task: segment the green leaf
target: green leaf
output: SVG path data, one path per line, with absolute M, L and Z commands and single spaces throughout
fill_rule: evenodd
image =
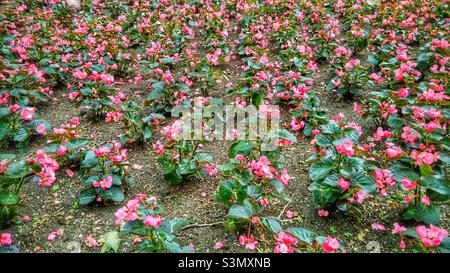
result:
M 163 232 L 167 235 L 171 235 L 182 228 L 188 223 L 187 219 L 183 218 L 175 218 L 173 219 L 167 220 L 163 220 L 158 230 Z
M 309 177 L 314 181 L 316 181 L 323 178 L 327 176 L 329 172 L 333 169 L 333 163 L 329 161 L 321 161 L 319 162 L 314 163 L 310 166 L 309 173 Z
M 370 65 L 374 65 L 378 64 L 378 60 L 376 56 L 377 55 L 369 55 L 367 60 Z
M 445 237 L 441 243 L 438 248 L 439 252 L 444 253 L 450 253 L 450 239 L 449 237 Z
M 430 60 L 434 53 L 432 52 L 427 52 L 419 55 L 417 59 L 417 64 L 418 68 L 423 69 L 421 70 L 427 69 L 430 65 Z
M 9 113 L 9 108 L 7 107 L 1 107 L 0 110 L 0 118 L 7 116 Z
M 284 139 L 291 141 L 295 143 L 297 142 L 297 138 L 292 134 L 286 130 L 284 129 L 280 129 L 282 130 L 276 130 L 274 134 L 279 137 L 279 138 Z
M 226 204 L 230 204 L 230 199 L 233 193 L 233 189 L 236 184 L 236 181 L 232 180 L 227 180 L 219 185 L 219 189 L 218 192 L 215 197 L 215 200 Z
M 191 90 L 190 89 L 185 83 L 178 83 L 177 86 L 178 89 L 183 92 L 187 93 Z
M 120 247 L 120 245 L 121 241 L 119 237 L 119 233 L 116 231 L 111 231 L 101 235 L 99 242 L 104 244 L 103 245 L 101 251 L 102 253 L 106 253 L 112 250 L 117 253 Z
M 274 186 L 274 187 L 278 193 L 279 193 L 283 192 L 285 187 L 284 186 L 278 179 L 274 179 L 270 181 L 271 185 Z
M 398 116 L 398 114 L 393 114 L 395 115 L 390 115 L 387 120 L 389 126 L 393 128 L 400 128 L 404 126 L 404 122 L 403 119 Z
M 92 203 L 96 198 L 95 191 L 91 188 L 90 188 L 82 191 L 80 195 L 79 200 L 80 205 L 86 205 Z
M 224 163 L 226 164 L 216 165 L 217 169 L 218 169 L 223 172 L 228 171 L 234 170 L 235 169 L 235 165 L 231 163 Z
M 7 206 L 17 205 L 19 203 L 20 199 L 19 195 L 11 191 L 4 189 L 6 190 L 0 190 L 0 205 Z
M 376 186 L 374 181 L 371 178 L 364 174 L 360 173 L 352 173 L 355 174 L 349 177 L 350 178 L 360 187 L 367 192 L 370 193 L 374 192 L 376 190 Z
M 121 234 L 125 234 L 124 235 L 131 233 L 144 236 L 147 235 L 148 235 L 148 230 L 144 223 L 140 220 L 136 220 L 132 221 L 128 221 L 121 225 L 120 230 Z
M 262 218 L 261 222 L 262 222 L 264 226 L 273 232 L 277 234 L 283 230 L 279 222 L 273 217 L 269 217 L 265 218 Z
M 151 138 L 152 136 L 152 130 L 150 126 L 145 126 L 143 130 L 142 131 L 144 140 L 147 140 Z
M 255 199 L 258 199 L 261 195 L 262 191 L 260 187 L 255 185 L 249 185 L 247 188 L 247 192 L 246 190 L 247 195 Z
M 114 186 L 110 188 L 99 193 L 100 197 L 107 200 L 111 200 L 119 203 L 123 201 L 125 197 L 124 196 L 122 189 L 119 187 Z
M 234 218 L 237 219 L 249 219 L 252 215 L 253 217 L 253 211 L 250 207 L 241 205 L 233 205 L 230 209 L 228 213 L 228 217 Z
M 18 132 L 13 136 L 14 141 L 19 142 L 23 142 L 27 140 L 30 136 L 30 130 L 27 128 L 20 128 Z
M 444 177 L 438 176 L 423 176 L 419 179 L 421 179 L 421 185 L 422 187 L 427 188 L 427 196 L 432 197 L 431 195 L 438 194 L 442 198 L 438 198 L 445 202 L 446 199 L 450 199 L 450 188 Z M 431 191 L 435 194 L 429 194 L 429 191 Z
M 316 136 L 317 142 L 318 145 L 322 147 L 329 147 L 333 145 L 333 141 L 329 138 L 321 134 L 320 134 Z
M 330 121 L 330 122 L 326 124 L 321 126 L 321 130 L 323 134 L 329 134 L 336 135 L 340 134 L 342 130 L 339 127 L 334 121 Z
M 423 165 L 419 165 L 419 169 L 422 176 L 431 176 L 433 175 L 433 171 L 431 166 L 430 165 L 422 164 Z
M 19 161 L 19 162 L 11 164 L 5 172 L 6 175 L 11 178 L 21 178 L 29 174 L 30 173 L 26 165 L 26 162 L 24 161 Z
M 257 92 L 252 95 L 252 104 L 258 109 L 259 109 L 259 105 L 260 106 L 263 99 L 262 95 L 258 92 Z
M 213 161 L 213 157 L 209 154 L 204 152 L 198 152 L 200 153 L 196 153 L 194 157 L 197 160 L 203 162 L 211 162 Z
M 12 245 L 8 246 L 0 246 L 0 253 L 19 253 L 20 251 L 15 245 Z
M 339 195 L 340 195 L 339 190 L 335 189 L 334 187 L 324 186 L 318 183 L 312 183 L 309 187 L 308 189 L 313 192 L 313 201 L 315 205 L 322 207 L 328 204 L 332 204 L 333 203 L 337 200 Z
M 166 57 L 162 59 L 162 63 L 165 64 L 173 63 L 175 62 L 174 58 L 170 57 Z
M 88 153 L 87 151 L 85 158 L 81 163 L 81 168 L 83 169 L 90 168 L 94 166 L 98 163 L 98 159 L 93 151 L 89 151 Z
M 437 224 L 440 220 L 440 212 L 438 207 L 434 206 L 427 206 L 422 203 L 419 203 L 416 210 L 415 216 L 415 220 L 420 221 L 422 221 L 427 224 Z
M 235 155 L 241 154 L 246 156 L 250 154 L 254 147 L 252 143 L 243 141 L 241 141 L 234 143 L 229 149 L 228 155 L 230 158 L 234 158 L 237 156 Z
M 163 95 L 163 91 L 165 87 L 165 82 L 163 81 L 158 81 L 160 82 L 153 83 L 152 86 L 153 90 L 150 93 L 147 98 L 147 100 L 155 100 L 159 98 Z
M 317 235 L 313 232 L 309 230 L 299 227 L 289 227 L 291 228 L 287 228 L 286 231 L 294 236 L 298 239 L 310 245 L 314 242 L 314 239 Z
M 14 154 L 0 154 L 0 160 L 11 159 L 13 159 L 18 155 Z
M 178 243 L 174 242 L 175 241 L 167 240 L 163 239 L 162 241 L 162 245 L 163 243 L 165 249 L 170 253 L 182 253 L 183 251 Z

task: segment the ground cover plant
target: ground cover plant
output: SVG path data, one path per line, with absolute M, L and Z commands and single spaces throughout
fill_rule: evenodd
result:
M 449 146 L 450 21 L 448 1 L 334 0 L 224 0 L 167 0 L 14 0 L 0 3 L 0 252 L 256 252 L 263 253 L 326 252 L 449 252 Z

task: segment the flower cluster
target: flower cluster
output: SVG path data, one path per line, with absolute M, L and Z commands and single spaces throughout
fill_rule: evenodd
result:
M 310 158 L 314 163 L 310 166 L 309 173 L 310 177 L 313 181 L 309 188 L 313 193 L 313 199 L 316 205 L 322 208 L 334 205 L 340 210 L 358 212 L 355 206 L 363 204 L 366 199 L 378 188 L 384 191 L 386 180 L 380 180 L 374 181 L 370 176 L 370 165 L 372 158 L 370 152 L 370 146 L 362 145 L 358 144 L 361 133 L 360 128 L 357 124 L 345 124 L 341 122 L 341 116 L 337 116 L 327 124 L 322 126 L 320 132 L 311 142 L 316 145 L 315 149 L 316 153 Z M 376 170 L 377 177 L 384 178 L 380 172 Z
M 162 169 L 166 181 L 172 184 L 178 184 L 195 177 L 201 177 L 203 172 L 211 176 L 216 175 L 218 171 L 212 162 L 213 160 L 212 156 L 202 150 L 204 141 L 200 140 L 196 140 L 190 141 L 189 138 L 185 139 L 183 135 L 184 121 L 179 119 L 172 124 L 162 128 L 161 131 L 163 137 L 154 144 L 153 145 L 155 151 L 158 156 L 158 162 Z
M 186 221 L 180 218 L 172 219 L 164 219 L 160 216 L 162 209 L 157 202 L 156 198 L 152 196 L 148 196 L 144 194 L 138 194 L 136 197 L 128 201 L 126 205 L 122 207 L 115 213 L 116 219 L 115 224 L 120 226 L 121 233 L 126 234 L 131 234 L 135 235 L 134 242 L 138 242 L 143 250 L 149 252 L 170 252 L 181 253 L 192 252 L 195 250 L 190 246 L 180 247 L 173 233 L 185 225 Z
M 86 187 L 81 193 L 79 201 L 81 205 L 86 205 L 95 201 L 99 203 L 111 201 L 117 202 L 121 202 L 125 199 L 123 191 L 135 182 L 127 173 L 128 165 L 127 156 L 127 149 L 122 149 L 121 144 L 115 141 L 114 143 L 94 149 L 86 153 L 81 163 L 81 170 Z

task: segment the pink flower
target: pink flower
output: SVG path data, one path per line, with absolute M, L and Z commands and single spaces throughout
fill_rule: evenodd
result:
M 101 73 L 100 78 L 106 85 L 108 85 L 114 82 L 114 76 L 110 74 L 102 74 Z
M 371 75 L 370 73 L 370 79 L 374 80 L 375 82 L 379 84 L 383 82 L 383 79 L 381 75 L 380 77 L 380 75 L 376 73 L 372 73 Z
M 403 126 L 403 131 L 401 134 L 401 138 L 406 142 L 404 143 L 414 144 L 414 143 L 419 137 L 419 136 L 411 127 L 407 126 L 406 126 L 404 128 Z
M 289 210 L 287 211 L 286 212 L 286 216 L 288 219 L 292 219 L 295 215 L 295 213 Z
M 430 198 L 427 196 L 422 196 L 421 198 L 421 202 L 426 206 L 430 206 L 431 205 Z
M 91 236 L 88 236 L 85 241 L 85 242 L 88 246 L 92 248 L 93 247 L 98 247 L 99 245 L 97 241 Z
M 361 113 L 361 109 L 357 102 L 354 102 L 353 107 L 353 111 L 356 113 Z
M 155 217 L 151 215 L 149 215 L 145 217 L 143 223 L 148 227 L 153 226 L 151 227 L 158 228 L 161 224 L 161 218 L 159 217 Z
M 17 104 L 14 104 L 9 106 L 9 110 L 14 113 L 16 113 L 20 108 L 21 107 Z
M 407 178 L 403 178 L 402 181 L 402 186 L 407 190 L 411 190 L 415 188 L 416 186 L 416 182 L 412 181 L 408 181 L 410 180 Z
M 384 225 L 377 223 L 372 223 L 371 226 L 374 230 L 383 231 L 386 229 Z
M 440 245 L 444 238 L 448 237 L 448 233 L 446 229 L 441 229 L 432 225 L 431 224 L 429 229 L 425 226 L 421 225 L 416 227 L 416 232 L 418 236 L 421 240 L 424 246 L 428 248 L 431 247 L 436 247 Z
M 277 176 L 278 180 L 285 186 L 289 184 L 288 183 L 291 177 L 289 175 L 287 170 L 285 169 L 284 169 L 282 174 Z
M 394 71 L 394 77 L 396 81 L 402 81 L 404 77 L 404 72 L 402 70 L 398 69 L 397 69 L 395 70 Z
M 67 176 L 69 177 L 73 177 L 74 176 L 74 172 L 70 169 L 68 167 L 65 171 Z
M 170 85 L 174 80 L 174 78 L 171 73 L 170 70 L 168 70 L 163 73 L 162 78 L 166 83 L 166 84 Z
M 46 135 L 47 133 L 45 125 L 41 123 L 42 124 L 39 124 L 36 128 L 36 132 L 42 135 Z
M 61 145 L 57 150 L 57 154 L 60 156 L 66 155 L 64 154 L 67 152 L 68 148 L 65 146 Z
M 301 129 L 305 126 L 305 122 L 304 121 L 300 121 L 298 120 L 294 117 L 292 117 L 292 119 L 290 123 L 291 128 L 293 131 L 297 131 Z
M 99 157 L 100 156 L 106 155 L 110 153 L 110 149 L 109 148 L 105 146 L 106 147 L 97 148 L 99 149 L 94 149 L 94 152 L 95 156 Z
M 392 234 L 402 233 L 407 230 L 406 229 L 405 227 L 398 224 L 399 223 L 394 223 L 393 230 L 392 229 Z
M 50 232 L 48 235 L 47 239 L 48 241 L 52 241 L 56 239 L 57 237 L 65 235 L 64 234 L 64 230 L 62 229 L 58 229 L 60 230 Z
M 339 154 L 345 154 L 349 157 L 353 156 L 355 153 L 354 149 L 353 148 L 353 143 L 351 140 L 347 140 L 343 143 L 340 143 L 336 145 L 336 149 Z
M 246 250 L 247 249 L 253 250 L 257 248 L 258 244 L 259 243 L 255 240 L 253 235 L 249 235 L 249 237 L 246 237 L 242 235 L 239 238 L 239 243 L 244 246 L 245 246 Z
M 414 198 L 416 196 L 413 195 L 411 196 L 406 196 L 404 199 L 404 200 L 406 203 L 410 203 Z
M 409 93 L 409 88 L 399 88 L 398 93 L 398 97 L 403 98 L 404 98 L 408 97 Z
M 351 128 L 355 129 L 359 136 L 363 135 L 362 134 L 362 129 L 360 125 L 354 122 L 351 122 L 349 123 L 343 127 L 346 128 Z
M 338 184 L 344 191 L 347 190 L 350 186 L 350 182 L 344 179 L 345 178 L 341 178 L 338 180 Z
M 401 249 L 405 249 L 406 247 L 406 242 L 405 244 L 404 240 L 401 240 L 399 246 Z
M 340 245 L 338 241 L 334 238 L 330 237 L 327 237 L 325 242 L 322 244 L 322 248 L 326 253 L 330 253 L 333 252 L 338 249 Z
M 388 158 L 395 158 L 402 153 L 403 153 L 403 150 L 399 147 L 398 147 L 391 143 L 387 143 L 385 144 L 389 147 L 385 151 Z
M 0 246 L 7 246 L 11 245 L 13 241 L 12 240 L 12 235 L 9 233 L 3 233 L 1 234 L 0 235 Z
M 318 215 L 318 216 L 322 217 L 326 217 L 330 214 L 329 213 L 327 210 L 321 209 L 317 211 Z
M 83 70 L 84 71 L 78 70 L 77 70 L 73 72 L 72 75 L 75 79 L 83 80 L 87 78 L 87 72 Z
M 21 119 L 25 121 L 31 121 L 33 120 L 33 116 L 35 113 L 35 112 L 34 108 L 30 108 L 26 107 L 28 108 L 23 108 L 21 112 Z
M 50 187 L 56 180 L 56 176 L 55 172 L 59 169 L 59 165 L 56 161 L 52 156 L 46 154 L 44 150 L 40 150 L 36 151 L 37 160 L 39 164 L 43 167 L 43 170 L 39 173 L 36 175 L 39 177 L 39 181 L 36 183 L 39 185 L 44 185 Z
M 78 92 L 73 92 L 69 93 L 69 96 L 68 96 L 70 100 L 75 100 L 78 96 L 80 93 Z
M 387 169 L 383 169 L 383 170 L 376 169 L 375 172 L 375 176 L 377 179 L 375 180 L 375 184 L 378 189 L 385 190 L 381 193 L 385 196 L 387 195 L 386 189 L 385 188 L 389 186 L 393 186 L 395 185 L 395 181 L 394 181 L 392 172 Z
M 378 127 L 376 132 L 373 135 L 374 139 L 377 141 L 381 141 L 383 137 L 384 138 L 388 138 L 392 137 L 392 135 L 391 131 L 387 130 L 385 132 L 382 127 Z
M 94 181 L 92 182 L 92 186 L 95 188 L 102 188 L 100 189 L 104 190 L 108 189 L 112 187 L 112 178 L 111 176 L 107 176 L 107 178 L 99 181 Z
M 424 165 L 422 164 L 430 165 L 437 161 L 438 160 L 440 156 L 439 152 L 432 153 L 427 151 L 419 152 L 417 150 L 413 150 L 410 155 L 410 157 L 416 160 L 416 165 Z
M 220 171 L 215 167 L 217 166 L 213 163 L 209 163 L 205 165 L 205 169 L 208 174 L 208 175 L 213 176 L 214 176 Z
M 108 189 L 112 187 L 112 178 L 111 176 L 107 176 L 105 180 L 100 181 L 100 188 L 101 186 L 102 190 L 104 190 Z
M 114 112 L 109 112 L 106 114 L 105 121 L 106 122 L 108 123 L 112 121 L 117 122 L 123 117 L 123 113 L 119 111 L 112 111 Z
M 293 253 L 295 249 L 292 247 L 298 243 L 298 241 L 296 238 L 289 234 L 284 232 L 279 232 L 276 239 L 277 243 L 275 247 L 273 252 L 276 253 Z
M 272 165 L 266 156 L 261 156 L 258 161 L 253 160 L 253 161 L 249 163 L 249 165 L 253 173 L 258 176 L 262 178 L 271 179 L 269 180 L 273 179 L 273 174 L 275 171 L 275 169 L 269 165 Z
M 369 196 L 365 190 L 360 189 L 357 193 L 357 196 L 358 200 L 357 200 L 359 204 L 362 204 L 365 198 Z
M 154 145 L 153 143 L 153 147 L 158 155 L 163 155 L 164 151 L 164 145 L 158 140 Z
M 267 199 L 263 198 L 259 201 L 261 205 L 265 207 L 266 205 L 267 207 L 268 203 Z
M 225 245 L 221 242 L 219 241 L 215 243 L 214 248 L 217 249 L 222 249 L 224 246 Z

